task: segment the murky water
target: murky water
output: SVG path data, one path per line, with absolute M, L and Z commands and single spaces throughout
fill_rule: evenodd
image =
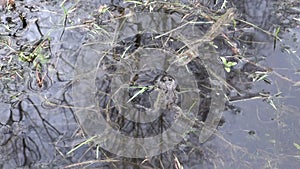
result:
M 259 66 L 267 69 L 263 71 L 268 72 L 269 83 L 262 81 L 252 83 L 248 90 L 253 93 L 263 91 L 270 92 L 270 97 L 263 99 L 242 100 L 231 103 L 236 107 L 233 112 L 225 112 L 224 116 L 226 120 L 226 124 L 219 130 L 222 133 L 223 145 L 219 147 L 228 153 L 227 160 L 230 161 L 236 160 L 241 162 L 238 164 L 233 162 L 230 166 L 233 168 L 241 167 L 242 168 L 293 168 L 300 164 L 299 157 L 299 150 L 295 146 L 299 139 L 299 133 L 296 131 L 299 126 L 299 88 L 296 83 L 300 80 L 299 71 L 299 26 L 291 28 L 286 25 L 282 24 L 283 18 L 279 20 L 271 16 L 276 13 L 273 8 L 277 9 L 278 3 L 270 1 L 265 1 L 261 3 L 245 3 L 240 5 L 244 8 L 244 14 L 247 21 L 254 23 L 260 27 L 271 32 L 280 25 L 283 32 L 281 34 L 282 41 L 277 43 L 274 50 L 274 42 L 271 37 L 260 31 L 255 31 L 245 36 L 257 43 L 249 43 L 251 52 L 249 56 L 249 60 L 256 60 Z M 245 76 L 240 76 L 236 83 L 238 87 L 248 82 L 244 80 Z M 250 71 L 247 75 L 249 78 L 251 67 L 244 65 L 245 71 Z M 290 14 L 289 18 L 299 18 L 299 12 L 298 15 Z M 289 22 L 294 25 L 293 19 Z M 268 69 L 273 69 L 269 73 Z M 288 2 L 285 7 L 288 8 Z M 242 60 L 240 64 L 244 64 Z M 277 13 L 278 17 L 281 14 Z
M 267 0 L 260 2 L 228 1 L 227 7 L 237 7 L 237 18 L 252 23 L 262 29 L 272 33 L 281 25 L 280 37 L 282 41 L 277 40 L 274 48 L 274 37 L 244 22 L 239 21 L 235 29 L 229 28 L 224 31 L 231 42 L 236 43 L 241 56 L 232 57 L 236 51 L 221 38 L 215 38 L 214 43 L 218 49 L 205 45 L 197 54 L 202 59 L 193 61 L 186 67 L 172 64 L 178 53 L 187 49 L 182 46 L 202 38 L 210 25 L 207 20 L 200 17 L 194 25 L 179 27 L 185 8 L 181 11 L 169 10 L 172 6 L 161 6 L 163 13 L 141 13 L 142 9 L 138 7 L 139 13 L 134 12 L 128 3 L 116 2 L 112 4 L 104 1 L 44 2 L 28 1 L 16 2 L 16 11 L 1 11 L 0 42 L 1 71 L 0 152 L 0 168 L 126 168 L 175 168 L 177 157 L 183 168 L 296 168 L 300 163 L 299 151 L 300 139 L 298 130 L 300 126 L 299 97 L 300 66 L 299 45 L 299 1 L 276 2 Z M 150 87 L 156 85 L 155 79 L 163 74 L 170 75 L 177 83 L 175 99 L 170 106 L 163 109 L 155 109 L 160 90 Z M 131 137 L 146 137 L 161 134 L 177 122 L 178 116 L 181 120 L 175 131 L 187 131 L 176 135 L 172 132 L 162 138 L 175 140 L 176 145 L 157 145 L 161 142 L 146 141 L 146 145 L 152 146 L 151 151 L 140 142 L 131 145 L 131 140 L 122 140 L 111 133 L 118 132 Z M 221 65 L 221 61 L 207 63 L 204 58 L 216 58 L 221 55 L 237 63 L 226 76 L 227 82 L 212 78 L 212 72 L 220 71 L 216 77 L 223 77 L 225 70 L 212 70 Z M 224 88 L 229 101 L 224 112 L 215 105 L 214 95 L 218 94 L 220 84 L 226 84 Z M 223 113 L 223 120 L 213 137 L 203 137 L 202 120 L 208 119 L 206 123 L 216 127 Z M 70 149 L 96 134 L 101 134 L 94 142 L 83 145 L 70 153 Z M 208 0 L 201 3 L 215 9 L 221 8 L 222 2 L 216 5 Z M 143 95 L 134 95 L 141 90 L 131 87 L 145 87 Z M 105 9 L 104 4 L 111 5 L 108 12 L 101 13 L 100 9 Z M 129 151 L 141 145 L 145 152 Z M 149 109 L 151 113 L 147 116 L 140 116 Z M 181 118 L 180 111 L 190 115 Z M 141 154 L 149 157 L 143 158 L 136 154 Z M 191 123 L 186 120 L 199 119 Z M 162 151 L 157 155 L 156 149 Z M 139 123 L 132 123 L 138 119 Z

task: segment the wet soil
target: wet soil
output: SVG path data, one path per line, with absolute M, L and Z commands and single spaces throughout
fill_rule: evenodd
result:
M 98 1 L 27 1 L 16 1 L 14 6 L 8 4 L 0 9 L 0 90 L 0 168 L 165 168 L 233 168 L 296 168 L 300 163 L 300 136 L 298 130 L 300 126 L 299 97 L 300 68 L 299 43 L 300 32 L 299 21 L 300 15 L 299 2 L 295 0 L 279 1 L 264 0 L 260 2 L 236 1 L 202 1 L 191 3 L 184 1 L 180 3 L 133 3 Z M 126 154 L 118 155 L 118 148 L 124 149 L 119 143 L 112 139 L 105 142 L 101 137 L 86 144 L 79 144 L 96 135 L 101 135 L 108 124 L 113 132 L 119 132 L 130 137 L 143 138 L 163 133 L 176 122 L 178 110 L 165 107 L 157 119 L 148 123 L 137 123 L 127 119 L 136 117 L 123 114 L 128 101 L 132 98 L 130 105 L 137 110 L 132 114 L 144 113 L 154 105 L 157 92 L 150 87 L 155 85 L 155 80 L 161 75 L 171 75 L 177 82 L 178 100 L 173 103 L 189 114 L 188 119 L 196 119 L 188 132 L 180 135 L 179 140 L 171 149 L 163 149 L 161 153 L 145 157 L 131 158 Z M 216 37 L 210 40 L 197 51 L 197 58 L 185 66 L 171 66 L 172 60 L 189 49 L 191 43 L 198 40 L 208 32 L 215 21 L 230 8 L 235 8 L 235 22 L 223 25 Z M 214 99 L 220 85 L 226 95 L 225 109 L 218 109 Z M 222 68 L 222 73 L 215 67 L 224 66 L 219 57 L 224 57 L 227 61 L 236 62 L 229 72 Z M 211 136 L 203 138 L 205 124 L 215 133 Z M 108 151 L 103 143 L 116 143 L 115 151 Z M 204 57 L 217 59 L 217 63 L 207 64 Z M 133 96 L 140 91 L 135 86 L 148 88 L 141 95 Z M 180 27 L 187 22 L 195 22 L 192 26 Z M 212 72 L 224 78 L 212 79 Z M 122 97 L 112 95 L 117 92 L 123 93 Z M 124 83 L 128 88 L 119 90 Z M 276 30 L 281 27 L 277 39 Z M 125 148 L 131 149 L 125 141 Z

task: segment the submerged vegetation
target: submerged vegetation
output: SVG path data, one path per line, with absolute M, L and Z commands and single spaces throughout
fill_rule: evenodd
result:
M 299 21 L 299 2 L 291 0 L 276 7 L 280 2 L 271 2 L 266 10 L 267 16 L 256 9 L 255 4 L 264 5 L 258 2 L 244 2 L 247 6 L 235 0 L 189 2 L 148 0 L 144 1 L 127 0 L 104 4 L 97 1 L 37 1 L 33 2 L 23 1 L 0 0 L 1 9 L 0 38 L 0 87 L 1 91 L 0 132 L 0 168 L 83 168 L 197 168 L 289 168 L 298 166 L 300 159 L 299 154 L 300 146 L 298 141 L 300 137 L 296 130 L 299 126 L 299 77 L 299 31 L 292 29 Z M 180 136 L 181 141 L 170 149 L 157 155 L 135 158 L 123 157 L 104 148 L 106 143 L 114 143 L 119 137 L 111 137 L 109 130 L 131 138 L 146 138 L 163 133 L 175 123 L 178 115 L 186 108 L 181 125 L 188 123 L 193 125 Z M 158 96 L 152 92 L 158 88 L 155 84 L 159 74 L 168 74 L 175 74 L 176 84 L 165 98 L 167 106 L 155 110 L 164 110 L 157 119 L 147 123 L 133 123 L 131 118 L 145 115 L 152 105 L 156 104 Z M 134 155 L 147 148 L 143 145 L 135 150 L 129 141 L 121 145 L 116 144 L 112 149 L 125 148 L 131 150 Z M 218 105 L 211 99 L 223 97 L 220 88 L 224 89 L 224 108 L 217 109 Z M 211 136 L 201 140 L 202 128 L 206 129 Z M 167 147 L 162 139 L 155 147 Z M 100 115 L 106 124 L 97 126 Z M 170 87 L 172 81 L 164 80 L 164 87 Z M 286 23 L 277 22 L 283 17 L 287 18 Z M 209 64 L 211 57 L 215 57 L 216 63 Z M 211 109 L 218 117 L 208 114 Z M 286 17 L 286 12 L 290 12 L 292 18 Z M 81 82 L 86 88 L 77 88 Z M 81 111 L 88 112 L 82 116 L 78 115 Z M 88 132 L 86 126 L 94 126 Z M 129 84 L 121 84 L 127 80 Z

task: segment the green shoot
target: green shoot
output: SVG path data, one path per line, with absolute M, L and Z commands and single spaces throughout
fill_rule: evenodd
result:
M 274 50 L 275 50 L 277 39 L 279 39 L 278 35 L 280 31 L 280 26 L 275 30 L 274 39 Z
M 294 146 L 299 150 L 300 150 L 300 145 L 296 143 L 293 143 Z
M 144 86 L 142 87 L 136 86 L 132 88 L 141 88 L 138 92 L 134 94 L 135 95 L 131 97 L 127 102 L 128 103 L 138 96 L 139 95 L 143 93 L 147 90 L 152 88 L 155 86 Z
M 233 26 L 236 30 L 237 26 L 237 22 L 234 18 L 233 20 Z
M 224 65 L 224 67 L 227 73 L 228 71 L 228 74 L 231 70 L 231 67 L 235 66 L 237 63 L 238 62 L 232 62 L 230 61 L 228 62 L 225 57 L 220 57 L 220 58 L 222 61 Z

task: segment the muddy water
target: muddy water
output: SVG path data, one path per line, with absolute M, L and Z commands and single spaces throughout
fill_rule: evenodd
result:
M 227 6 L 236 6 L 241 18 L 271 32 L 280 24 L 282 29 L 280 34 L 281 42 L 277 41 L 275 49 L 273 38 L 265 33 L 246 24 L 238 25 L 234 39 L 242 50 L 242 59 L 238 60 L 238 65 L 231 69 L 231 73 L 226 73 L 227 82 L 235 88 L 225 89 L 229 100 L 223 115 L 225 122 L 218 130 L 215 135 L 203 144 L 199 142 L 201 127 L 196 123 L 195 131 L 184 137 L 180 136 L 181 143 L 158 156 L 146 159 L 133 159 L 116 156 L 117 152 L 109 152 L 92 144 L 83 145 L 72 153 L 67 154 L 72 148 L 107 126 L 93 127 L 99 125 L 97 119 L 103 103 L 107 104 L 105 99 L 98 104 L 94 104 L 108 88 L 111 79 L 105 79 L 108 75 L 101 70 L 105 65 L 107 70 L 119 73 L 113 84 L 120 85 L 131 80 L 132 75 L 136 74 L 136 69 L 126 67 L 122 70 L 114 67 L 121 63 L 114 61 L 110 67 L 112 60 L 106 60 L 104 65 L 101 61 L 102 56 L 114 56 L 110 50 L 118 44 L 125 45 L 117 57 L 129 58 L 130 50 L 136 54 L 135 59 L 145 58 L 134 67 L 131 61 L 126 63 L 133 67 L 143 68 L 146 63 L 151 63 L 150 67 L 159 67 L 160 71 L 154 71 L 148 74 L 140 73 L 151 79 L 163 70 L 176 78 L 179 83 L 177 92 L 191 91 L 181 95 L 182 99 L 199 97 L 198 108 L 198 116 L 192 113 L 188 118 L 203 118 L 201 112 L 206 112 L 210 101 L 208 96 L 211 91 L 205 91 L 207 74 L 192 73 L 198 69 L 191 65 L 185 69 L 179 69 L 182 73 L 177 75 L 175 70 L 168 71 L 168 62 L 159 57 L 175 57 L 172 50 L 168 46 L 168 53 L 158 49 L 148 51 L 136 52 L 134 48 L 128 48 L 128 52 L 124 52 L 130 44 L 137 45 L 134 37 L 145 30 L 157 33 L 163 33 L 175 27 L 178 20 L 171 17 L 159 16 L 147 18 L 140 17 L 137 23 L 134 19 L 116 36 L 114 30 L 125 25 L 111 24 L 109 12 L 99 16 L 97 11 L 104 1 L 86 2 L 44 2 L 28 1 L 16 2 L 17 11 L 1 11 L 1 103 L 0 168 L 62 168 L 74 164 L 73 168 L 140 168 L 144 167 L 155 168 L 174 168 L 174 155 L 185 168 L 296 168 L 299 164 L 299 150 L 295 145 L 300 144 L 298 130 L 300 126 L 299 115 L 299 86 L 296 82 L 300 81 L 299 70 L 300 65 L 299 52 L 299 23 L 294 18 L 299 19 L 297 1 L 287 2 L 283 5 L 267 0 L 260 2 L 229 2 Z M 148 125 L 136 125 L 117 116 L 117 111 L 109 117 L 112 129 L 133 136 L 160 133 L 170 126 L 176 115 L 176 109 L 168 109 L 169 113 L 161 116 L 160 120 Z M 184 43 L 188 40 L 198 39 L 206 29 L 197 30 L 191 27 L 173 32 L 183 31 L 179 41 Z M 21 51 L 27 56 L 31 53 L 38 51 L 37 46 L 43 49 L 36 62 L 30 61 L 26 62 L 17 60 Z M 113 15 L 132 14 L 132 10 L 125 10 L 128 4 L 114 3 L 111 7 Z M 233 55 L 228 46 L 217 39 L 214 43 L 220 46 L 217 50 L 219 56 Z M 253 82 L 253 74 L 257 70 L 268 74 L 266 81 Z M 149 107 L 154 102 L 157 95 L 149 90 Z M 189 110 L 192 106 L 184 101 L 175 103 L 180 107 L 184 105 L 183 109 Z M 87 120 L 75 112 L 79 110 L 91 113 L 81 115 L 90 117 L 94 120 Z M 218 9 L 222 4 L 215 5 L 206 0 L 203 4 Z M 120 107 L 124 107 L 125 103 L 133 96 L 127 94 Z M 183 83 L 183 78 L 191 78 L 192 83 Z M 148 102 L 145 98 L 141 105 L 147 108 Z M 101 137 L 96 143 L 102 147 L 101 143 L 105 143 Z M 154 60 L 144 57 L 155 54 Z M 146 27 L 148 21 L 152 21 L 152 27 Z M 132 71 L 131 74 L 124 74 L 123 70 Z M 84 79 L 88 79 L 82 88 L 81 83 Z M 178 76 L 192 72 L 191 76 Z M 217 52 L 211 49 L 202 53 Z M 97 158 L 106 161 L 91 161 Z M 18 15 L 25 15 L 26 21 Z M 92 98 L 90 94 L 100 96 Z M 257 93 L 264 92 L 263 97 Z M 94 83 L 90 83 L 90 79 L 94 79 Z M 97 117 L 92 115 L 98 111 Z M 108 117 L 103 111 L 103 117 Z M 156 60 L 161 62 L 158 66 Z
M 160 154 L 175 147 L 169 146 L 180 142 L 187 131 L 192 129 L 195 118 L 203 120 L 209 129 L 205 130 L 197 129 L 201 131 L 200 138 L 201 142 L 205 142 L 211 135 L 209 131 L 217 128 L 225 103 L 224 95 L 219 91 L 221 87 L 220 83 L 209 84 L 209 81 L 218 81 L 213 75 L 209 80 L 209 74 L 203 65 L 214 64 L 214 71 L 218 72 L 218 77 L 222 78 L 223 69 L 217 59 L 216 51 L 206 45 L 201 46 L 201 52 L 196 52 L 201 60 L 196 60 L 185 66 L 180 66 L 175 62 L 177 58 L 176 53 L 186 50 L 185 43 L 189 44 L 195 39 L 200 39 L 203 33 L 193 25 L 189 25 L 179 28 L 180 14 L 167 14 L 163 12 L 156 12 L 150 13 L 142 12 L 132 14 L 123 19 L 117 20 L 110 27 L 115 28 L 115 32 L 109 32 L 114 36 L 106 35 L 99 38 L 108 45 L 101 43 L 93 43 L 84 47 L 79 58 L 81 62 L 77 62 L 75 76 L 79 78 L 73 89 L 73 99 L 81 101 L 75 104 L 79 107 L 75 112 L 84 131 L 90 136 L 99 135 L 97 142 L 103 148 L 115 154 L 132 158 L 141 158 Z M 160 93 L 160 86 L 155 86 L 160 76 L 171 77 L 176 83 L 173 91 Z M 198 111 L 210 106 L 210 101 L 221 102 L 221 107 L 211 107 L 211 113 L 207 113 L 208 109 L 204 111 Z M 142 86 L 148 89 L 137 95 Z M 208 89 L 213 89 L 213 92 L 204 93 Z M 156 102 L 169 102 L 165 105 Z M 170 35 L 167 30 L 173 30 Z M 117 127 L 117 130 L 107 124 Z M 161 144 L 162 138 L 166 143 Z M 93 98 L 96 93 L 98 99 Z M 186 42 L 180 42 L 182 38 Z M 156 136 L 162 133 L 162 137 Z M 90 69 L 86 68 L 88 64 Z M 206 117 L 203 119 L 204 113 Z M 139 149 L 136 147 L 144 147 Z
M 238 5 L 242 12 L 245 19 L 268 31 L 273 32 L 277 26 L 281 26 L 282 31 L 280 35 L 282 41 L 276 43 L 275 50 L 273 38 L 260 31 L 254 29 L 249 32 L 245 32 L 245 40 L 251 40 L 258 43 L 247 43 L 250 54 L 247 59 L 252 60 L 258 63 L 259 67 L 264 67 L 265 71 L 258 67 L 256 70 L 268 72 L 269 83 L 261 81 L 252 83 L 248 91 L 253 92 L 265 91 L 270 92 L 270 97 L 263 99 L 254 99 L 231 102 L 234 107 L 232 110 L 224 113 L 226 123 L 220 130 L 223 140 L 219 150 L 227 152 L 228 156 L 226 156 L 228 161 L 240 161 L 238 164 L 234 162 L 230 165 L 233 168 L 293 168 L 300 164 L 299 155 L 299 150 L 295 146 L 299 139 L 300 135 L 296 130 L 299 128 L 299 119 L 300 115 L 299 108 L 299 86 L 295 83 L 300 81 L 299 70 L 300 63 L 299 56 L 299 21 L 295 22 L 294 18 L 299 18 L 299 14 L 287 12 L 299 7 L 289 6 L 292 4 L 297 4 L 297 2 L 291 3 L 285 2 L 284 7 L 280 7 L 278 3 L 270 1 L 264 1 L 259 3 L 255 2 L 245 2 Z M 246 83 L 243 76 L 234 80 L 237 87 L 239 87 Z M 244 65 L 244 70 L 252 72 L 251 66 Z M 285 15 L 285 17 L 275 18 L 274 15 L 280 16 Z M 285 8 L 284 13 L 281 8 Z M 212 145 L 216 145 L 213 140 Z M 270 105 L 273 101 L 274 106 Z M 242 60 L 239 64 L 243 64 Z

